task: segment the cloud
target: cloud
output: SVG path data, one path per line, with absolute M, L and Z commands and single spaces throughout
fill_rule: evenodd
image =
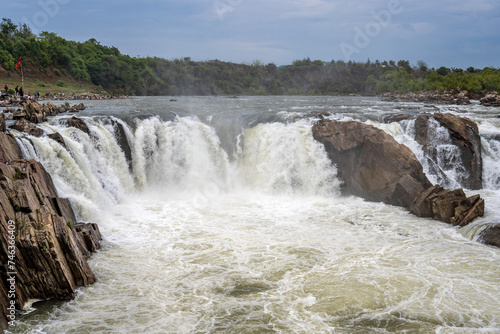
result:
M 399 2 L 402 10 L 390 17 L 390 23 L 372 31 L 369 45 L 355 56 L 357 60 L 376 59 L 407 59 L 414 61 L 422 59 L 434 67 L 434 62 L 445 66 L 449 62 L 462 62 L 478 67 L 499 63 L 496 56 L 499 42 L 500 6 L 497 0 L 357 0 L 351 2 L 336 0 L 116 0 L 90 0 L 84 1 L 70 0 L 61 5 L 57 15 L 51 16 L 41 30 L 51 31 L 67 39 L 81 41 L 96 38 L 104 45 L 115 46 L 132 56 L 145 55 L 164 57 L 168 59 L 187 56 L 199 60 L 214 59 L 248 63 L 255 59 L 282 64 L 298 59 L 306 58 L 327 60 L 344 58 L 339 46 L 342 42 L 354 44 L 355 28 L 365 29 L 374 19 L 373 13 L 387 10 L 389 2 Z M 9 1 L 2 5 L 3 16 L 11 17 L 15 24 L 24 16 L 31 20 L 36 13 L 43 10 L 38 0 L 25 0 L 21 2 Z M 470 49 L 480 44 L 484 54 L 482 58 L 474 57 Z

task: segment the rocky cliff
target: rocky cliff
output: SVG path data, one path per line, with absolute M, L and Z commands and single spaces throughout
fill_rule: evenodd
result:
M 456 225 L 464 226 L 477 217 L 484 215 L 484 201 L 478 196 L 467 197 L 461 189 L 451 191 L 432 185 L 423 172 L 423 168 L 411 150 L 407 147 L 398 143 L 389 135 L 383 131 L 372 126 L 353 121 L 342 122 L 327 120 L 322 120 L 313 126 L 313 135 L 316 140 L 323 143 L 331 160 L 337 167 L 339 177 L 343 183 L 342 190 L 344 194 L 355 195 L 371 201 L 378 201 L 393 205 L 405 207 L 418 216 L 432 218 Z
M 0 329 L 6 329 L 10 322 L 17 317 L 16 311 L 21 310 L 29 299 L 43 300 L 54 299 L 66 300 L 73 297 L 77 287 L 94 283 L 95 278 L 87 262 L 89 255 L 98 249 L 101 236 L 97 225 L 92 223 L 81 224 L 77 222 L 69 201 L 58 196 L 51 177 L 39 162 L 33 160 L 23 160 L 15 139 L 4 132 L 0 132 L 0 230 L 0 260 L 1 264 L 0 305 L 2 312 L 0 316 Z

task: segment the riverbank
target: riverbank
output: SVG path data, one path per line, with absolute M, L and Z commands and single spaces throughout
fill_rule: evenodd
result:
M 414 102 L 438 104 L 449 105 L 467 105 L 471 104 L 471 99 L 475 99 L 480 101 L 480 104 L 489 107 L 500 107 L 500 96 L 498 92 L 493 91 L 483 95 L 471 94 L 464 90 L 456 90 L 454 91 L 446 91 L 442 92 L 436 91 L 431 91 L 416 93 L 412 92 L 408 93 L 385 93 L 380 96 L 383 101 L 394 102 Z

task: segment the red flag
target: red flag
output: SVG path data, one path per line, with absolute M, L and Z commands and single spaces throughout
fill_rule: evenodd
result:
M 21 56 L 16 64 L 15 69 L 16 71 L 18 67 L 21 66 Z

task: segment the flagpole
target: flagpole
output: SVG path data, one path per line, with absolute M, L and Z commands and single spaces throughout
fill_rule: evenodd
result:
M 22 80 L 22 86 L 24 92 L 24 81 L 23 70 L 22 61 L 21 63 L 20 67 L 21 65 Z

